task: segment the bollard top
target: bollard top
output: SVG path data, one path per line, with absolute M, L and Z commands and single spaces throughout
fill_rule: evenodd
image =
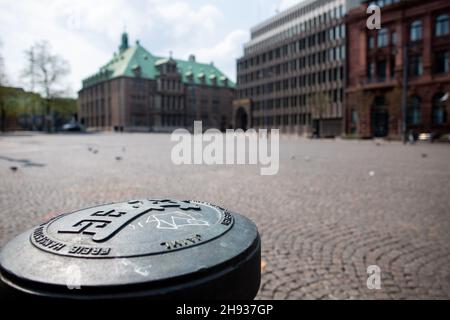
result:
M 142 199 L 119 203 L 107 204 L 60 215 L 22 234 L 7 244 L 0 253 L 0 273 L 2 282 L 15 290 L 38 296 L 74 299 L 111 298 L 146 298 L 161 299 L 173 297 L 199 299 L 224 298 L 239 299 L 242 291 L 246 292 L 242 298 L 249 299 L 254 297 L 259 287 L 260 269 L 260 241 L 256 226 L 248 219 L 218 206 L 199 201 L 162 199 Z M 239 279 L 254 279 L 244 285 Z M 218 286 L 222 286 L 222 291 L 217 291 Z

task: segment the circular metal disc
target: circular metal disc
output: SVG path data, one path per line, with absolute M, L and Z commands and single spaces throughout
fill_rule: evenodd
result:
M 192 246 L 209 241 L 220 236 L 232 227 L 233 219 L 230 213 L 209 204 L 190 201 L 156 200 L 138 200 L 125 203 L 111 204 L 87 209 L 53 219 L 47 223 L 36 228 L 31 237 L 31 242 L 40 249 L 56 254 L 78 257 L 112 258 L 140 256 L 155 254 L 185 249 Z
M 2 281 L 8 287 L 37 296 L 72 298 L 106 298 L 140 297 L 161 298 L 180 297 L 201 298 L 253 298 L 259 288 L 260 268 L 260 241 L 256 226 L 248 219 L 211 204 L 197 201 L 184 201 L 164 199 L 143 199 L 94 207 L 59 216 L 19 236 L 6 245 L 0 253 L 0 272 Z M 218 292 L 218 284 L 227 290 Z

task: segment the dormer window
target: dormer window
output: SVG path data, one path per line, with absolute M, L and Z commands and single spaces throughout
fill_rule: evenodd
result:
M 215 74 L 211 74 L 213 75 L 209 75 L 211 76 L 209 77 L 212 85 L 215 85 L 213 86 L 217 85 L 217 76 Z
M 192 83 L 194 80 L 194 76 L 192 71 L 190 69 L 185 75 L 189 82 Z
M 202 72 L 198 74 L 198 77 L 201 83 L 204 84 L 205 84 L 205 82 L 206 78 L 204 73 Z
M 223 86 L 226 87 L 228 86 L 228 79 L 224 76 L 222 76 L 221 79 L 220 79 Z
M 141 67 L 138 65 L 134 65 L 132 68 L 132 69 L 134 76 L 139 77 L 141 76 Z

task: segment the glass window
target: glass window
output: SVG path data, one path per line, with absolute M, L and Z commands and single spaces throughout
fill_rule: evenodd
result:
M 391 43 L 393 46 L 397 45 L 397 34 L 396 32 L 392 32 L 391 35 Z
M 334 38 L 335 35 L 334 32 L 334 28 L 330 28 L 329 31 L 329 38 L 330 40 L 334 40 L 335 36 Z
M 410 59 L 410 74 L 413 76 L 421 76 L 423 73 L 423 63 L 422 56 L 418 55 L 414 56 L 413 55 Z
M 446 96 L 442 93 L 439 93 L 434 96 L 433 100 L 432 111 L 432 123 L 435 124 L 443 124 L 447 122 L 447 116 L 446 107 L 447 101 L 443 98 Z
M 367 76 L 369 80 L 373 80 L 375 73 L 375 64 L 376 63 L 372 62 L 368 64 Z
M 412 41 L 416 41 L 422 39 L 422 22 L 421 20 L 417 20 L 410 24 L 410 40 Z
M 375 46 L 375 44 L 374 37 L 370 36 L 368 39 L 368 45 L 369 49 L 373 49 Z
M 410 100 L 407 117 L 408 124 L 410 124 L 415 125 L 420 123 L 421 121 L 421 101 L 419 97 L 417 96 L 413 96 Z
M 443 51 L 441 52 L 437 52 L 435 58 L 435 73 L 448 73 L 449 70 L 448 51 Z
M 377 41 L 378 43 L 378 47 L 386 47 L 388 44 L 388 30 L 385 28 L 381 28 L 378 33 L 378 37 Z
M 436 36 L 440 36 L 447 35 L 449 32 L 449 18 L 448 14 L 442 14 L 436 17 L 435 26 L 435 34 Z
M 383 81 L 386 79 L 386 68 L 387 64 L 386 60 L 381 60 L 377 62 L 377 76 L 378 80 Z
M 390 58 L 390 65 L 389 63 L 390 69 L 390 77 L 392 78 L 396 77 L 395 76 L 396 69 L 395 71 L 396 65 L 396 60 L 395 56 L 391 55 Z

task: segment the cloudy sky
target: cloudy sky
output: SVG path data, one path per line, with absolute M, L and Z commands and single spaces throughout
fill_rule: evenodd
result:
M 233 80 L 235 79 L 235 59 L 242 55 L 242 46 L 249 38 L 249 29 L 260 21 L 273 15 L 277 9 L 282 10 L 303 0 L 99 0 L 95 1 L 83 0 L 0 0 L 0 40 L 2 44 L 0 51 L 5 61 L 6 71 L 10 85 L 20 86 L 24 85 L 19 74 L 25 63 L 24 51 L 39 40 L 49 40 L 53 53 L 59 54 L 70 63 L 71 73 L 67 80 L 74 96 L 80 88 L 82 79 L 93 73 L 110 59 L 119 44 L 121 34 L 126 27 L 131 45 L 138 39 L 143 46 L 155 55 L 168 56 L 171 50 L 176 58 L 184 59 L 194 53 L 199 61 L 208 63 L 212 61 Z

